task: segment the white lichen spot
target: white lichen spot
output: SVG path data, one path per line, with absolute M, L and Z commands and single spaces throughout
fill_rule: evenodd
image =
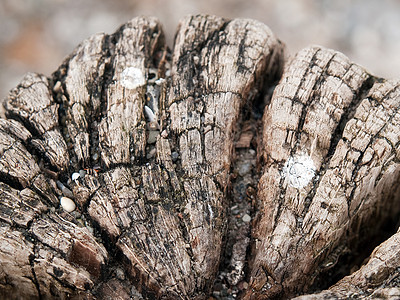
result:
M 134 67 L 128 67 L 122 72 L 121 77 L 121 82 L 122 86 L 128 89 L 134 89 L 145 84 L 146 83 L 144 74 L 143 73 L 141 69 Z
M 316 168 L 313 161 L 310 156 L 302 154 L 303 155 L 297 155 L 288 159 L 283 169 L 282 175 L 287 181 L 289 185 L 297 189 L 303 188 L 312 180 L 315 175 Z
M 76 206 L 73 200 L 67 197 L 61 197 L 60 202 L 61 205 L 64 210 L 68 212 L 71 212 L 75 210 Z

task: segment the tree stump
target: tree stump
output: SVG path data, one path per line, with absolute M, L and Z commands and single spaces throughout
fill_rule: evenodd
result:
M 304 49 L 289 61 L 285 61 L 284 46 L 265 25 L 253 20 L 229 20 L 212 16 L 198 15 L 184 18 L 178 27 L 173 51 L 168 50 L 161 25 L 155 18 L 135 18 L 111 35 L 97 34 L 80 44 L 50 78 L 37 74 L 28 74 L 4 102 L 6 118 L 0 121 L 0 297 L 11 299 L 65 299 L 201 299 L 214 298 L 283 299 L 298 296 L 302 299 L 339 299 L 353 297 L 399 297 L 400 238 L 396 232 L 400 209 L 400 142 L 400 81 L 376 78 L 340 53 L 317 46 Z

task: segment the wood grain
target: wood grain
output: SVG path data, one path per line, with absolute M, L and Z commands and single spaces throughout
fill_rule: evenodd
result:
M 180 22 L 172 54 L 167 48 L 161 26 L 155 18 L 137 18 L 125 24 L 113 35 L 98 34 L 83 42 L 64 62 L 50 80 L 40 75 L 30 74 L 10 95 L 5 106 L 9 131 L 17 131 L 0 140 L 16 139 L 12 143 L 19 154 L 10 151 L 8 144 L 3 146 L 2 163 L 8 162 L 7 154 L 22 164 L 17 173 L 12 165 L 4 165 L 4 189 L 15 189 L 14 194 L 25 188 L 31 188 L 42 210 L 35 214 L 31 210 L 20 218 L 30 218 L 28 224 L 11 232 L 22 235 L 27 231 L 32 238 L 24 249 L 26 255 L 15 261 L 14 268 L 27 269 L 32 297 L 64 296 L 84 291 L 88 294 L 109 293 L 112 286 L 124 297 L 131 294 L 124 280 L 111 281 L 115 267 L 121 265 L 124 278 L 130 278 L 145 296 L 190 299 L 209 295 L 218 267 L 226 231 L 226 210 L 230 168 L 233 161 L 233 139 L 244 106 L 250 104 L 281 71 L 283 47 L 265 25 L 251 20 L 228 20 L 211 16 L 191 16 Z M 68 214 L 59 207 L 57 197 L 63 195 L 72 198 L 78 205 L 78 214 Z M 125 77 L 127 73 L 143 75 L 144 84 L 135 85 L 134 80 L 141 82 L 142 78 Z M 80 171 L 87 174 L 72 181 L 71 174 Z M 18 285 L 20 276 L 15 276 L 8 285 Z M 15 222 L 8 215 L 3 224 Z M 5 254 L 5 261 L 11 258 Z
M 299 52 L 286 70 L 264 115 L 263 146 L 260 154 L 264 162 L 264 171 L 259 183 L 258 197 L 260 201 L 259 212 L 253 232 L 255 240 L 250 285 L 253 289 L 249 294 L 257 291 L 268 297 L 289 296 L 303 293 L 309 289 L 318 275 L 336 264 L 337 257 L 344 251 L 355 250 L 355 246 L 376 235 L 385 222 L 398 216 L 399 210 L 395 200 L 399 198 L 397 186 L 399 166 L 396 158 L 398 150 L 398 131 L 397 112 L 399 105 L 396 81 L 382 81 L 372 77 L 341 54 L 333 51 L 312 46 Z M 305 155 L 311 158 L 315 166 L 313 179 L 303 187 L 295 187 L 290 184 L 290 176 L 303 176 L 295 172 L 288 174 L 283 171 L 286 161 L 299 155 Z
M 153 17 L 138 17 L 124 24 L 113 34 L 97 34 L 82 42 L 50 77 L 29 72 L 4 101 L 5 118 L 0 118 L 0 299 L 225 299 L 229 296 L 242 299 L 315 299 L 361 297 L 396 298 L 399 294 L 398 200 L 400 196 L 400 148 L 399 81 L 376 78 L 339 52 L 316 46 L 305 48 L 285 62 L 284 46 L 265 25 L 253 20 L 240 19 L 230 20 L 214 16 L 198 15 L 185 17 L 178 26 L 173 50 L 167 47 L 161 24 Z M 76 204 L 75 211 L 67 212 L 60 203 L 61 196 Z

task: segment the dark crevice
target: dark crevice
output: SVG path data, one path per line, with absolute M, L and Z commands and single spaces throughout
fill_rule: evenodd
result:
M 0 182 L 4 183 L 11 187 L 12 188 L 20 191 L 24 189 L 23 185 L 20 182 L 17 177 L 12 176 L 9 174 L 2 172 L 0 172 Z
M 39 166 L 42 162 L 44 164 L 45 168 L 53 172 L 58 172 L 58 169 L 50 161 L 49 157 L 46 156 L 45 152 L 31 141 L 37 139 L 37 140 L 44 141 L 42 136 L 31 123 L 28 119 L 22 117 L 18 114 L 11 111 L 6 111 L 7 119 L 14 120 L 21 124 L 30 132 L 32 136 L 25 141 L 20 139 L 13 134 L 9 132 L 6 133 L 13 137 L 22 143 L 28 152 L 30 154 L 34 157 Z
M 370 90 L 374 84 L 376 80 L 376 78 L 370 75 L 363 83 L 353 98 L 350 104 L 344 111 L 337 126 L 336 127 L 331 139 L 329 148 L 327 156 L 328 162 L 333 155 L 336 149 L 338 143 L 343 136 L 343 132 L 346 125 L 348 121 L 352 119 L 358 107 L 361 102 L 368 94 Z
M 303 210 L 301 214 L 301 218 L 304 218 L 307 213 L 321 181 L 324 175 L 328 169 L 330 162 L 336 150 L 337 145 L 343 137 L 344 129 L 348 121 L 352 119 L 359 105 L 363 99 L 367 96 L 375 81 L 375 77 L 369 76 L 363 83 L 359 89 L 355 93 L 351 102 L 347 108 L 345 108 L 343 113 L 332 135 L 329 146 L 327 155 L 326 155 L 322 164 L 317 174 L 313 177 L 312 184 L 313 188 L 309 191 L 306 197 L 304 202 L 304 206 Z M 297 227 L 301 227 L 299 223 Z
M 290 156 L 291 154 L 292 158 L 296 152 L 299 148 L 301 140 L 301 135 L 303 132 L 303 128 L 307 114 L 309 111 L 310 107 L 316 100 L 320 98 L 320 91 L 318 87 L 321 86 L 328 76 L 327 77 L 326 71 L 329 67 L 330 63 L 334 60 L 335 54 L 332 54 L 330 59 L 328 61 L 324 66 L 319 66 L 316 62 L 317 58 L 317 54 L 322 50 L 318 49 L 314 54 L 305 73 L 311 72 L 312 67 L 316 65 L 322 69 L 321 73 L 314 83 L 313 87 L 311 88 L 312 92 L 307 101 L 303 105 L 300 118 L 299 119 L 298 127 L 295 134 L 296 144 L 291 150 Z M 296 98 L 301 88 L 303 88 L 303 84 L 307 77 L 303 76 L 295 94 Z
M 107 104 L 106 97 L 107 85 L 111 82 L 112 74 L 111 66 L 108 61 L 109 53 L 109 36 L 106 35 L 102 42 L 102 55 L 98 62 L 94 73 L 90 81 L 91 85 L 86 87 L 89 93 L 90 99 L 88 103 L 88 107 L 85 109 L 86 117 L 88 124 L 87 128 L 89 135 L 89 160 L 81 163 L 87 168 L 91 168 L 100 162 L 99 135 L 99 125 L 103 117 L 103 112 Z M 104 65 L 104 70 L 102 74 L 99 74 L 102 65 Z M 94 101 L 100 101 L 98 107 L 96 107 Z
M 266 103 L 271 97 L 274 89 L 281 74 L 281 70 L 277 68 L 273 77 L 267 80 L 262 76 L 272 76 L 266 72 L 258 78 L 254 73 L 255 94 L 248 94 L 249 99 L 243 99 L 243 95 L 239 95 L 242 101 L 242 107 L 234 131 L 233 157 L 231 164 L 229 187 L 227 191 L 227 222 L 227 232 L 221 254 L 221 261 L 218 274 L 213 289 L 213 296 L 217 299 L 225 299 L 228 290 L 233 299 L 240 296 L 249 271 L 248 261 L 252 254 L 250 245 L 254 242 L 251 237 L 251 222 L 254 218 L 255 214 L 256 197 L 260 172 L 257 160 L 257 149 L 262 149 L 258 143 L 262 131 L 262 123 L 261 119 Z M 264 58 L 267 64 L 271 56 Z
M 34 263 L 36 252 L 36 245 L 34 245 L 34 255 L 29 255 L 29 262 L 31 267 L 31 271 L 33 276 L 32 282 L 33 282 L 38 293 L 39 299 L 39 300 L 43 299 L 40 288 L 40 285 L 36 276 L 35 268 L 34 267 Z
M 61 82 L 61 86 L 59 91 L 53 91 L 53 98 L 58 105 L 58 111 L 57 109 L 58 117 L 58 123 L 60 130 L 62 136 L 67 147 L 67 151 L 69 155 L 70 162 L 74 154 L 73 150 L 69 146 L 69 138 L 67 138 L 68 131 L 65 122 L 67 115 L 66 111 L 69 108 L 65 106 L 70 102 L 70 97 L 67 91 L 65 80 L 69 70 L 69 60 L 73 58 L 72 54 L 63 64 L 53 75 L 53 83 Z M 67 174 L 60 174 L 60 178 L 66 179 L 70 170 L 64 170 Z
M 386 122 L 377 132 L 370 140 L 364 150 L 358 158 L 351 176 L 352 182 L 354 182 L 357 176 L 360 169 L 363 165 L 361 163 L 363 159 L 367 149 L 370 148 L 373 143 L 379 138 L 382 131 L 386 128 L 389 123 L 390 125 L 392 120 L 400 110 L 400 107 L 396 107 L 393 111 L 393 112 L 386 121 Z M 357 187 L 358 186 L 354 184 L 354 186 L 348 199 L 348 207 L 350 207 L 350 205 L 354 197 L 354 194 Z M 393 91 L 390 91 L 382 98 L 381 103 L 387 96 L 388 98 L 389 94 Z M 358 208 L 354 211 L 357 212 Z M 397 85 L 396 88 L 398 87 Z
M 17 113 L 13 112 L 15 111 L 6 110 L 5 114 L 6 114 L 7 119 L 11 119 L 16 121 L 23 125 L 32 135 L 32 137 L 36 138 L 34 137 L 40 138 L 41 136 L 41 135 L 31 123 L 28 119 L 22 117 Z
M 312 286 L 310 291 L 314 292 L 325 289 L 334 284 L 341 279 L 349 274 L 350 270 L 354 271 L 359 269 L 368 259 L 374 249 L 398 231 L 398 221 L 400 217 L 400 211 L 394 215 L 388 216 L 384 220 L 377 215 L 373 215 L 367 220 L 362 221 L 369 226 L 360 226 L 359 229 L 355 228 L 350 228 L 348 233 L 353 230 L 353 237 L 356 232 L 356 237 L 354 241 L 347 238 L 340 245 L 348 245 L 349 248 L 335 250 L 321 266 L 326 265 L 326 261 L 330 262 L 333 259 L 332 267 L 325 269 L 322 266 L 322 272 Z M 361 152 L 359 158 L 355 163 L 355 167 L 352 173 L 352 181 L 353 187 L 347 200 L 349 208 L 354 197 L 356 189 L 359 185 L 354 182 L 360 169 L 363 166 L 362 161 L 366 151 L 380 135 L 380 134 L 398 112 L 400 108 L 396 108 L 389 117 L 385 124 L 370 140 L 364 151 Z M 357 99 L 361 100 L 367 97 L 370 90 L 375 82 L 379 82 L 378 78 L 370 77 L 357 94 Z M 362 200 L 359 205 L 354 210 L 353 214 L 348 216 L 352 222 L 352 226 L 358 226 L 358 221 L 354 221 L 358 211 L 364 202 Z M 394 197 L 399 195 L 398 189 L 395 190 L 381 201 L 395 203 Z M 353 117 L 357 106 L 357 103 L 352 111 L 350 111 L 349 117 L 345 117 L 346 122 Z M 375 105 L 379 105 L 392 91 L 390 91 Z M 393 182 L 393 186 L 398 186 L 400 182 L 400 177 Z M 378 183 L 384 171 L 383 169 L 375 180 Z M 339 254 L 335 258 L 335 251 Z M 373 103 L 374 99 L 368 99 Z M 343 133 L 342 129 L 339 134 Z M 333 155 L 334 151 L 333 152 L 329 158 Z

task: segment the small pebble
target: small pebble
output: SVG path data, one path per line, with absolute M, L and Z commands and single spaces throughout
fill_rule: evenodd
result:
M 174 151 L 174 152 L 171 153 L 171 157 L 173 162 L 177 161 L 177 160 L 179 156 L 179 154 L 178 153 Z
M 246 290 L 248 287 L 248 283 L 245 281 L 243 281 L 238 284 L 238 288 L 241 290 Z
M 117 278 L 121 280 L 125 280 L 125 275 L 124 271 L 120 268 L 118 268 L 115 270 L 115 274 Z
M 243 222 L 247 223 L 251 221 L 251 217 L 247 214 L 245 214 L 242 218 Z
M 92 234 L 94 233 L 94 229 L 91 227 L 87 225 L 86 226 L 87 230 Z
M 150 150 L 146 156 L 147 159 L 150 159 L 154 157 L 156 153 L 156 148 L 154 148 Z
M 92 156 L 92 158 L 95 162 L 96 161 L 100 158 L 99 157 L 98 153 L 94 153 Z
M 60 91 L 61 87 L 61 82 L 59 81 L 57 81 L 53 88 L 53 91 L 57 93 L 58 92 Z
M 167 138 L 168 136 L 168 132 L 165 130 L 164 129 L 161 133 L 161 137 L 163 138 Z
M 251 171 L 251 163 L 249 162 L 248 162 L 241 164 L 239 167 L 239 168 L 238 172 L 240 176 L 243 176 L 247 174 Z
M 73 181 L 77 180 L 80 176 L 80 174 L 76 172 L 72 174 L 71 178 Z
M 155 121 L 153 122 L 148 122 L 147 125 L 148 130 L 153 131 L 158 131 L 159 127 L 158 123 Z
M 159 131 L 149 131 L 149 133 L 147 143 L 150 144 L 154 144 L 156 141 L 159 134 Z
M 78 211 L 73 211 L 71 214 L 74 218 L 79 219 L 81 217 L 81 213 Z
M 86 174 L 86 171 L 84 170 L 80 170 L 79 173 L 80 177 L 84 178 Z
M 67 197 L 61 197 L 60 202 L 61 205 L 64 210 L 68 212 L 71 212 L 75 210 L 76 206 L 73 200 Z
M 150 107 L 146 106 L 144 106 L 144 110 L 147 117 L 150 122 L 152 122 L 156 121 L 156 118 L 154 113 Z
M 58 188 L 59 188 L 64 196 L 71 198 L 75 197 L 74 196 L 71 190 L 69 189 L 63 184 L 59 181 L 56 182 Z

